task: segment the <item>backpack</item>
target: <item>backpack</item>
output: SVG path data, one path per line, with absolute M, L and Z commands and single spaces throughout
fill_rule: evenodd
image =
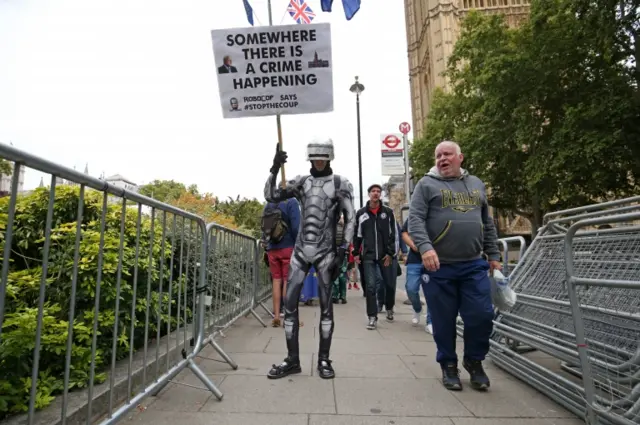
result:
M 283 217 L 282 211 L 278 208 L 277 204 L 268 204 L 263 212 L 261 222 L 261 228 L 266 241 L 273 244 L 278 244 L 284 237 L 290 228 Z

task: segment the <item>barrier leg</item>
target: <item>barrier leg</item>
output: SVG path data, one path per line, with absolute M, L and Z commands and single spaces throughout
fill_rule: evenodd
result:
M 274 313 L 263 303 L 265 302 L 260 302 L 259 305 L 270 315 L 272 319 L 276 317 Z
M 188 362 L 188 367 L 215 396 L 220 402 L 223 398 L 223 394 L 217 387 L 202 371 L 195 363 L 192 358 Z
M 250 312 L 263 327 L 267 327 L 267 325 L 262 319 L 255 311 L 252 307 L 250 310 Z
M 214 349 L 224 360 L 226 362 L 231 366 L 233 370 L 237 370 L 238 366 L 236 362 L 217 344 L 213 338 L 209 338 L 209 343 Z

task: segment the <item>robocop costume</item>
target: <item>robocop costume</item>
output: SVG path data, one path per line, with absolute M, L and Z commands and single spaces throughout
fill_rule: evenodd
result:
M 293 197 L 297 198 L 301 207 L 300 228 L 290 263 L 284 308 L 285 312 L 284 323 L 288 355 L 280 365 L 273 365 L 268 374 L 268 378 L 275 379 L 301 372 L 299 357 L 299 316 L 298 305 L 303 282 L 312 264 L 317 271 L 321 312 L 320 319 L 320 338 L 317 369 L 321 378 L 329 379 L 335 376 L 329 357 L 329 353 L 334 329 L 332 295 L 332 283 L 338 277 L 346 252 L 347 247 L 353 238 L 355 225 L 355 213 L 353 205 L 353 186 L 346 178 L 333 174 L 329 163 L 334 157 L 333 143 L 331 139 L 313 141 L 307 145 L 307 158 L 311 163 L 310 175 L 298 176 L 288 182 L 284 188 L 276 187 L 276 177 L 280 168 L 287 160 L 286 152 L 277 149 L 264 192 L 266 200 L 270 202 L 278 202 Z M 344 216 L 344 238 L 341 246 L 336 246 L 336 227 L 341 212 Z M 317 160 L 327 161 L 323 170 L 318 170 L 312 163 Z

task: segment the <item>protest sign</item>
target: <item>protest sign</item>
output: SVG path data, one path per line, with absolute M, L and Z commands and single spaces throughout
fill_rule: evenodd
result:
M 215 30 L 211 31 L 214 55 L 222 109 L 224 118 L 235 118 L 284 114 L 301 114 L 327 112 L 333 111 L 333 89 L 330 23 L 239 28 Z

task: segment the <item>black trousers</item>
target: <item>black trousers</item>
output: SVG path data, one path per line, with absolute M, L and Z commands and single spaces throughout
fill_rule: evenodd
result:
M 363 293 L 363 295 L 366 294 L 366 282 L 364 270 L 364 265 L 361 261 L 358 265 L 359 273 L 360 277 L 360 281 Z
M 384 306 L 387 311 L 393 310 L 395 302 L 397 271 L 397 264 L 395 260 L 388 266 L 384 266 L 382 260 L 363 260 L 365 275 L 368 283 L 366 292 L 366 299 L 367 313 L 368 317 L 377 317 L 378 309 Z

